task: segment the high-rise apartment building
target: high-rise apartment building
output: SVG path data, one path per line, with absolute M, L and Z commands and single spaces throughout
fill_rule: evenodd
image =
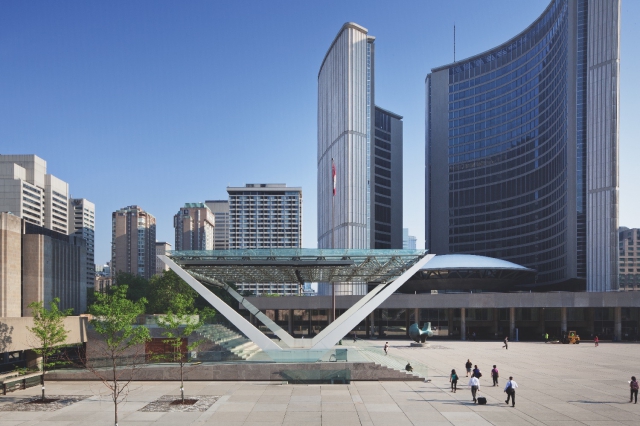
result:
M 619 281 L 621 290 L 640 290 L 640 229 L 636 228 L 631 229 L 624 227 L 620 227 L 619 232 Z
M 214 233 L 215 219 L 213 214 L 209 208 L 203 203 L 186 203 L 174 217 L 175 243 L 175 251 L 190 250 L 213 250 L 214 246 Z
M 86 272 L 87 288 L 94 288 L 95 274 L 95 204 L 83 198 L 71 198 L 69 201 L 69 226 L 68 233 L 76 235 L 83 238 L 86 242 Z
M 131 273 L 149 279 L 156 273 L 156 220 L 154 216 L 146 212 L 138 206 L 132 205 L 112 213 L 112 248 L 111 269 L 113 277 L 119 272 Z
M 618 290 L 618 169 L 620 0 L 553 0 L 539 18 L 521 33 L 501 45 L 475 56 L 433 69 L 426 79 L 427 106 L 426 121 L 426 249 L 436 254 L 463 253 L 484 255 L 503 259 L 538 270 L 537 284 L 559 289 L 565 286 L 580 287 L 589 291 Z
M 298 187 L 288 187 L 284 184 L 246 184 L 246 187 L 228 187 L 230 215 L 230 249 L 287 248 L 302 248 L 302 189 Z
M 156 275 L 161 275 L 164 271 L 168 271 L 169 267 L 163 262 L 158 259 L 157 260 L 157 256 L 166 255 L 171 249 L 171 244 L 166 242 L 156 242 L 155 246 L 156 248 L 155 254 L 156 254 Z
M 230 249 L 302 248 L 302 190 L 298 187 L 288 187 L 284 184 L 246 184 L 246 187 L 228 187 L 230 216 Z M 299 293 L 299 283 L 237 283 L 239 291 L 257 294 L 262 294 L 266 293 L 288 295 Z
M 67 183 L 46 172 L 46 161 L 34 155 L 0 155 L 0 211 L 13 213 L 30 223 L 65 234 L 68 234 L 69 215 L 68 208 L 69 188 Z
M 320 67 L 318 78 L 318 170 L 317 174 L 318 244 L 318 248 L 352 248 L 371 249 L 402 248 L 402 218 L 403 214 L 402 175 L 402 117 L 375 105 L 374 62 L 374 37 L 370 36 L 367 29 L 353 23 L 345 23 L 332 43 Z M 340 285 L 336 287 L 336 294 L 365 294 L 366 286 Z M 319 284 L 319 294 L 328 294 L 329 288 L 324 284 Z
M 229 204 L 229 200 L 208 200 L 204 203 L 210 209 L 214 216 L 215 221 L 214 234 L 214 250 L 226 250 L 230 248 L 229 241 L 230 221 Z

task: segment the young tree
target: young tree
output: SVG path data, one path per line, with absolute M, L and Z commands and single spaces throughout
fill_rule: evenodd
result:
M 140 362 L 139 358 L 144 350 L 144 343 L 150 339 L 149 330 L 143 326 L 135 326 L 138 316 L 145 312 L 146 299 L 142 297 L 135 302 L 127 299 L 128 286 L 120 284 L 107 293 L 95 293 L 96 302 L 89 307 L 89 312 L 94 317 L 90 322 L 96 332 L 101 335 L 104 341 L 100 346 L 101 351 L 110 364 L 111 374 L 106 374 L 93 364 L 87 353 L 85 364 L 90 371 L 99 378 L 110 391 L 114 404 L 115 424 L 118 425 L 118 405 L 127 396 L 129 385 Z M 117 369 L 124 362 L 124 357 L 133 351 L 133 355 L 127 371 Z
M 45 375 L 47 371 L 58 363 L 57 361 L 51 362 L 50 357 L 54 355 L 60 350 L 61 346 L 66 340 L 68 333 L 63 324 L 65 318 L 73 313 L 73 309 L 61 310 L 58 308 L 60 302 L 60 298 L 54 298 L 50 303 L 49 309 L 47 309 L 42 301 L 30 303 L 28 306 L 32 311 L 34 327 L 26 327 L 36 341 L 36 347 L 33 348 L 34 352 L 42 357 L 41 367 L 42 373 L 41 377 L 42 397 L 42 401 L 45 401 Z
M 190 361 L 189 354 L 200 346 L 206 339 L 201 339 L 188 343 L 188 337 L 204 324 L 205 319 L 213 316 L 216 313 L 211 309 L 207 309 L 199 311 L 193 307 L 194 299 L 190 294 L 177 293 L 173 295 L 173 299 L 166 315 L 158 317 L 157 323 L 163 330 L 162 334 L 166 339 L 162 341 L 171 347 L 171 357 L 173 362 L 178 362 L 180 366 L 180 379 L 181 383 L 180 387 L 182 404 L 185 404 L 184 391 L 184 381 L 183 376 L 185 363 Z M 186 347 L 183 343 L 186 338 L 187 342 Z M 186 349 L 186 353 L 183 353 L 183 349 Z

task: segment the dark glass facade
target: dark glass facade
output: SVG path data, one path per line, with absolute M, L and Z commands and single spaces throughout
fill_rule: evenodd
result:
M 401 237 L 402 215 L 402 208 L 398 206 L 402 204 L 402 126 L 401 117 L 380 108 L 375 107 L 372 156 L 372 183 L 373 193 L 372 197 L 373 217 L 372 247 L 376 249 L 382 249 L 401 248 Z
M 586 147 L 587 0 L 555 0 L 529 28 L 506 43 L 481 55 L 433 70 L 427 78 L 427 160 L 426 164 L 427 246 L 432 252 L 477 254 L 503 259 L 538 270 L 537 283 L 556 283 L 571 279 L 586 279 Z M 436 98 L 443 100 L 447 96 L 446 127 L 438 121 L 444 117 L 442 102 L 436 105 Z M 446 168 L 433 163 L 447 161 Z M 437 185 L 449 185 L 445 192 Z M 447 231 L 437 231 L 435 227 L 444 227 Z M 439 86 L 435 90 L 436 72 Z M 443 146 L 446 133 L 446 152 Z

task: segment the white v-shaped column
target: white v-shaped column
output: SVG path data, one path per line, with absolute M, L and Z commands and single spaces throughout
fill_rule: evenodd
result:
M 430 254 L 422 258 L 391 283 L 379 285 L 366 295 L 312 339 L 296 339 L 262 313 L 253 305 L 229 287 L 225 286 L 227 291 L 285 343 L 288 347 L 303 349 L 329 349 L 345 336 L 367 316 L 397 290 L 420 269 L 436 255 Z M 226 318 L 230 321 L 243 333 L 264 351 L 283 350 L 276 344 L 226 303 L 219 298 L 196 279 L 165 255 L 160 255 L 157 257 L 182 278 Z

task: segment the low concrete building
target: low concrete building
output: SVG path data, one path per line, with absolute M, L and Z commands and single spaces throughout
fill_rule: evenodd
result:
M 76 314 L 84 313 L 86 309 L 86 241 L 78 236 L 71 236 L 35 225 L 9 213 L 0 213 L 0 317 L 17 317 L 30 315 L 29 304 L 35 301 L 43 301 L 46 305 L 55 297 L 60 297 L 60 309 L 73 308 Z
M 47 305 L 55 297 L 60 298 L 60 309 L 72 308 L 75 314 L 86 313 L 86 242 L 82 237 L 75 235 L 67 235 L 26 223 L 22 240 L 23 269 L 22 274 L 22 311 L 25 316 L 30 315 L 29 304 L 35 301 L 42 301 Z
M 31 350 L 39 345 L 27 328 L 34 327 L 33 317 L 0 317 L 0 373 L 12 370 L 17 367 L 35 367 L 37 364 L 37 355 Z M 64 344 L 68 345 L 87 343 L 87 317 L 83 316 L 70 316 L 64 319 L 63 325 L 68 333 Z

